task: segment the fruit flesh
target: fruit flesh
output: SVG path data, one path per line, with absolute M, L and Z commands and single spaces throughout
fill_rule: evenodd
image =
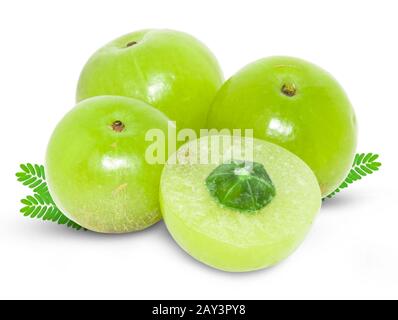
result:
M 57 205 L 69 218 L 90 230 L 105 233 L 121 233 L 141 230 L 160 220 L 158 197 L 158 189 L 162 165 L 150 165 L 145 160 L 145 151 L 149 143 L 145 141 L 145 133 L 152 128 L 157 128 L 167 132 L 167 117 L 159 111 L 143 102 L 125 97 L 96 97 L 80 103 L 65 116 L 55 129 L 48 146 L 46 158 L 46 169 L 50 191 Z
M 345 93 L 338 83 L 326 72 L 320 68 L 303 60 L 287 57 L 274 57 L 260 60 L 248 65 L 227 81 L 219 91 L 210 110 L 208 120 L 208 127 L 220 129 L 227 128 L 254 129 L 254 137 L 263 139 L 277 144 L 293 152 L 307 163 L 317 176 L 324 197 L 330 194 L 345 178 L 351 166 L 355 152 L 357 140 L 357 127 L 355 113 Z
M 190 128 L 198 130 L 205 127 L 208 110 L 213 99 L 223 80 L 223 75 L 216 59 L 210 51 L 200 42 L 191 36 L 184 33 L 170 30 L 142 30 L 118 38 L 97 51 L 90 59 L 85 66 L 80 77 L 77 90 L 77 102 L 90 97 L 102 95 L 115 95 L 133 97 L 146 102 L 161 110 L 172 120 L 177 122 L 177 128 Z
M 254 139 L 254 161 L 262 164 L 267 171 L 275 187 L 276 194 L 273 200 L 261 210 L 250 214 L 221 206 L 212 196 L 206 186 L 205 182 L 210 173 L 225 160 L 221 154 L 217 161 L 211 164 L 192 164 L 188 161 L 178 164 L 167 164 L 163 170 L 160 188 L 160 200 L 163 216 L 168 229 L 178 244 L 193 257 L 206 264 L 221 270 L 239 272 L 256 270 L 274 265 L 292 253 L 304 239 L 320 207 L 321 200 L 319 187 L 315 176 L 305 163 L 287 150 L 265 141 Z M 206 143 L 200 143 L 198 148 L 205 153 L 209 151 L 209 137 L 199 139 Z M 178 149 L 177 156 L 187 155 L 187 146 L 192 145 L 194 141 Z M 239 144 L 241 138 L 234 138 L 234 148 Z M 245 160 L 247 155 L 243 155 L 239 160 Z M 191 152 L 188 157 L 196 157 Z

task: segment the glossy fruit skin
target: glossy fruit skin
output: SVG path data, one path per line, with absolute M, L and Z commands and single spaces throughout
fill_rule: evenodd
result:
M 209 107 L 216 93 L 223 81 L 223 75 L 216 59 L 206 46 L 190 35 L 181 32 L 169 30 L 141 30 L 118 38 L 97 51 L 89 60 L 81 73 L 77 90 L 77 101 L 100 95 L 117 95 L 137 98 L 150 104 L 162 111 L 172 120 L 177 122 L 177 128 L 189 128 L 198 130 L 205 127 Z
M 263 140 L 254 139 L 254 161 L 263 164 L 275 186 L 276 196 L 266 207 L 254 213 L 242 212 L 222 206 L 212 196 L 204 183 L 209 174 L 216 168 L 217 164 L 192 164 L 188 162 L 181 164 L 166 164 L 162 174 L 160 188 L 160 200 L 163 217 L 169 231 L 177 243 L 188 253 L 201 262 L 218 269 L 231 272 L 246 272 L 273 266 L 287 257 L 296 249 L 306 236 L 321 206 L 321 195 L 317 180 L 311 169 L 299 158 L 287 150 Z M 192 141 L 177 150 L 177 157 L 188 154 L 188 146 L 196 142 Z M 207 142 L 200 144 L 204 155 L 207 151 Z M 237 137 L 233 146 L 239 145 L 241 138 Z M 207 141 L 210 137 L 203 137 L 199 141 Z M 239 160 L 246 160 L 245 155 Z
M 300 59 L 288 57 L 272 57 L 256 61 L 248 65 L 228 80 L 222 87 L 217 95 L 209 113 L 208 126 L 216 129 L 229 128 L 254 129 L 254 137 L 264 139 L 282 146 L 299 156 L 310 166 L 317 176 L 323 196 L 330 194 L 345 178 L 351 166 L 355 153 L 357 141 L 357 126 L 355 113 L 344 91 L 333 77 L 322 69 L 310 63 Z M 290 96 L 282 91 L 283 86 L 296 90 L 295 96 Z
M 56 127 L 48 145 L 46 157 L 46 170 L 49 188 L 55 202 L 64 214 L 87 229 L 103 233 L 122 233 L 140 230 L 146 228 L 160 220 L 161 216 L 159 211 L 158 192 L 160 177 L 163 165 L 150 165 L 145 160 L 145 151 L 150 142 L 145 142 L 145 134 L 149 129 L 158 128 L 167 133 L 168 118 L 161 112 L 145 103 L 131 98 L 106 96 L 88 99 L 80 103 L 65 116 Z M 112 125 L 116 121 L 121 121 L 125 128 L 120 132 L 113 130 Z

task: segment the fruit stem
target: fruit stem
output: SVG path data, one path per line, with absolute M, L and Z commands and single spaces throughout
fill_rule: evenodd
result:
M 289 97 L 291 97 L 295 96 L 297 91 L 296 86 L 292 83 L 287 83 L 282 86 L 281 90 L 283 94 Z
M 126 48 L 132 47 L 133 46 L 137 44 L 137 42 L 136 41 L 132 41 L 126 44 Z
M 125 129 L 125 125 L 121 121 L 117 120 L 118 121 L 114 121 L 111 126 L 114 131 L 117 132 L 121 132 Z

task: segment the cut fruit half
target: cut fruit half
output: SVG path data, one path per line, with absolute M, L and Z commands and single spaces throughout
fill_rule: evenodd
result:
M 212 135 L 184 144 L 170 160 L 163 170 L 160 187 L 160 200 L 163 216 L 168 229 L 178 244 L 193 257 L 206 264 L 221 270 L 237 272 L 250 271 L 272 266 L 289 256 L 303 240 L 310 228 L 321 205 L 321 193 L 316 177 L 308 166 L 299 158 L 285 149 L 262 140 L 247 138 Z

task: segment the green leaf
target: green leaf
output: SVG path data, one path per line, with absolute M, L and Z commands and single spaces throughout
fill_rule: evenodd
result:
M 25 216 L 34 219 L 40 219 L 44 221 L 51 221 L 68 227 L 77 230 L 86 230 L 63 214 L 55 204 L 49 192 L 47 184 L 45 180 L 46 178 L 44 166 L 40 165 L 27 163 L 19 165 L 22 171 L 16 173 L 17 180 L 34 191 L 33 196 L 29 195 L 20 202 L 24 205 L 19 211 Z
M 33 204 L 27 199 L 22 199 L 21 202 L 23 204 L 27 206 L 29 206 Z
M 25 207 L 21 209 L 21 213 L 25 214 L 23 215 L 25 216 L 29 216 L 32 212 L 34 209 L 34 207 L 30 206 L 26 207 Z
M 20 200 L 25 206 L 19 211 L 27 217 L 39 219 L 51 221 L 57 223 L 61 225 L 65 225 L 70 228 L 78 230 L 83 228 L 65 216 L 57 207 L 54 203 L 46 200 L 45 201 L 46 197 L 39 194 L 34 194 L 34 196 L 28 196 L 24 199 Z
M 54 208 L 51 206 L 50 208 L 49 206 L 43 218 L 44 221 L 51 220 L 53 216 Z
M 369 162 L 373 162 L 379 158 L 379 155 L 378 154 L 374 154 L 370 157 Z
M 36 172 L 38 177 L 41 178 L 42 178 L 42 173 L 41 166 L 40 166 L 36 164 L 34 165 L 35 169 Z
M 363 159 L 365 156 L 365 154 L 363 153 L 361 154 L 357 154 L 355 158 L 354 163 L 355 165 L 359 165 L 361 164 Z
M 38 203 L 38 202 L 35 197 L 29 196 L 27 196 L 27 200 L 29 200 L 30 201 L 32 205 L 37 205 Z
M 29 174 L 30 171 L 29 170 L 27 166 L 23 164 L 21 164 L 20 167 L 25 173 Z
M 364 173 L 364 171 L 359 168 L 361 167 L 357 167 L 353 169 L 359 174 L 359 175 L 363 177 L 367 175 L 365 171 Z
M 369 153 L 365 154 L 366 153 L 356 154 L 353 163 L 352 168 L 349 173 L 347 177 L 336 190 L 325 198 L 332 198 L 343 189 L 347 188 L 351 184 L 356 181 L 360 180 L 376 171 L 378 171 L 382 164 L 375 161 L 379 158 L 378 154 Z
M 348 176 L 351 180 L 352 178 L 352 181 L 356 181 L 361 179 L 361 176 L 354 170 L 356 169 L 352 169 L 349 173 Z M 345 182 L 349 183 L 351 183 L 346 180 Z
M 44 180 L 45 179 L 44 168 L 45 167 L 28 163 L 26 164 L 21 164 L 20 167 L 22 171 L 16 173 L 17 179 L 20 182 L 24 185 L 29 187 L 29 188 L 34 190 L 34 192 L 39 193 L 47 192 L 47 186 Z
M 44 180 L 46 180 L 45 170 L 43 165 L 40 166 L 41 171 L 41 175 Z
M 348 187 L 348 183 L 347 182 L 343 182 L 340 186 L 341 189 Z
M 366 165 L 368 168 L 374 171 L 380 170 L 379 169 L 379 168 L 381 165 L 381 163 L 370 163 Z
M 362 163 L 367 163 L 369 160 L 373 155 L 372 153 L 367 153 L 369 154 L 365 154 L 367 155 L 363 158 Z
M 37 216 L 38 219 L 41 219 L 46 212 L 47 211 L 47 207 L 45 206 L 44 205 L 41 209 L 41 210 Z
M 29 170 L 29 172 L 30 172 L 32 176 L 37 176 L 36 172 L 33 165 L 29 163 L 26 165 Z
M 362 170 L 367 174 L 371 174 L 374 172 L 368 168 L 364 165 L 360 165 L 361 170 Z
M 35 209 L 35 207 L 33 206 L 29 207 L 28 207 L 25 213 L 25 216 L 30 216 Z
M 35 218 L 41 210 L 43 208 L 39 206 L 36 206 L 32 213 L 31 214 L 31 218 Z
M 47 193 L 48 191 L 47 183 L 46 182 L 42 182 L 41 184 L 33 189 L 34 192 L 41 194 Z
M 39 203 L 42 205 L 46 204 L 45 203 L 45 202 L 42 197 L 43 196 L 38 195 L 40 194 L 36 194 L 34 195 L 36 199 L 38 202 Z
M 62 225 L 67 223 L 68 222 L 68 218 L 65 217 L 67 216 L 62 215 L 61 216 L 58 220 L 58 224 Z
M 58 222 L 61 217 L 63 216 L 61 212 L 57 209 L 59 208 L 55 208 L 53 218 L 52 216 L 52 221 L 54 222 Z
M 29 178 L 23 182 L 23 185 L 27 186 L 32 184 L 36 182 L 37 180 L 37 178 L 35 177 L 31 177 Z

